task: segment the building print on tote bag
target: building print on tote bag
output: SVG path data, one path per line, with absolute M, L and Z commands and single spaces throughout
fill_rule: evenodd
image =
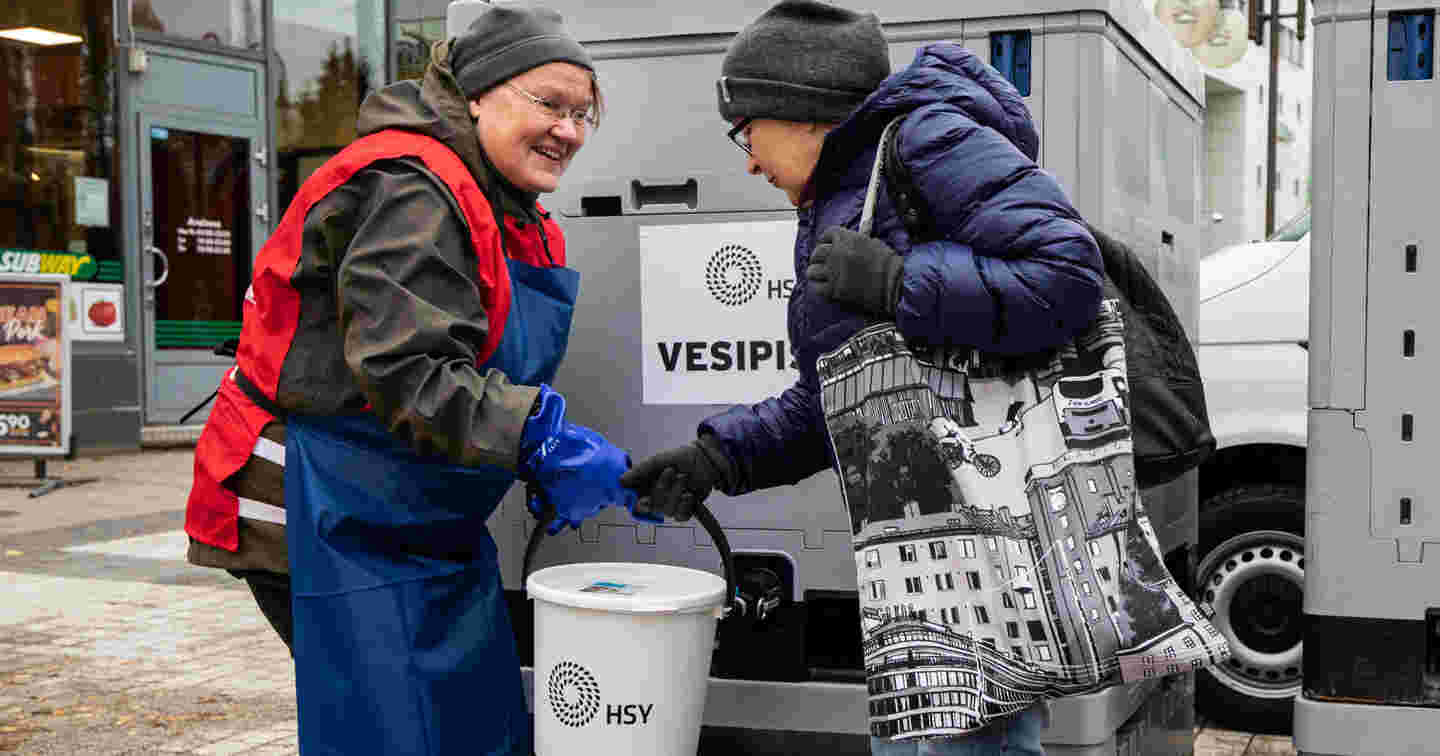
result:
M 1042 357 L 997 358 L 968 349 L 934 349 L 909 346 L 892 323 L 871 326 L 819 360 L 822 400 L 852 527 L 870 705 L 872 736 L 919 738 L 961 734 L 1048 697 L 1093 691 L 1113 684 L 1178 673 L 1229 658 L 1225 640 L 1169 576 L 1135 486 L 1122 323 L 1114 301 L 1105 301 L 1095 322 L 1082 337 Z

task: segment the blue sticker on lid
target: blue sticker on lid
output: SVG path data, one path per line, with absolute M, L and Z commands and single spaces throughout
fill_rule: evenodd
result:
M 581 592 L 592 593 L 609 593 L 623 595 L 632 595 L 644 589 L 644 586 L 630 584 L 614 581 L 597 580 L 592 582 L 591 584 L 581 589 Z

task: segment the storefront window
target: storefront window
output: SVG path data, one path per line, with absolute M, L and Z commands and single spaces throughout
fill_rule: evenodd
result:
M 19 249 L 87 255 L 98 265 L 101 280 L 120 281 L 122 266 L 119 242 L 119 187 L 115 179 L 115 75 L 113 61 L 111 0 L 13 0 L 0 7 L 0 206 L 0 250 Z M 81 277 L 96 277 L 88 267 Z
M 275 104 L 280 203 L 283 212 L 304 180 L 325 161 L 355 139 L 358 106 L 369 93 L 385 83 L 384 0 L 274 0 L 274 62 L 278 66 Z
M 132 29 L 137 33 L 162 35 L 195 41 L 210 45 L 257 51 L 263 50 L 262 0 L 130 0 Z
M 447 0 L 391 0 L 394 18 L 393 35 L 396 63 L 396 80 L 422 78 L 430 57 L 433 44 L 445 38 Z

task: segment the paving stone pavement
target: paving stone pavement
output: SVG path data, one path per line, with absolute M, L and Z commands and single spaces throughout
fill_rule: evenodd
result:
M 222 572 L 191 567 L 183 562 L 182 505 L 190 478 L 190 451 L 175 450 L 50 463 L 51 475 L 99 477 L 95 483 L 65 488 L 32 500 L 24 488 L 0 489 L 0 754 L 127 756 L 147 754 L 196 754 L 200 756 L 277 756 L 297 753 L 293 667 L 285 647 L 263 619 L 243 585 Z M 1274 756 L 1296 753 L 1289 738 L 1254 735 L 1201 726 L 1196 729 L 1194 756 Z M 0 476 L 30 475 L 29 463 L 0 461 Z

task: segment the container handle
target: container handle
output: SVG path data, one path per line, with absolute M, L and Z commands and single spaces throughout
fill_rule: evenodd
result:
M 693 516 L 698 520 L 709 535 L 721 557 L 726 585 L 726 597 L 721 616 L 728 616 L 737 605 L 737 585 L 732 551 L 727 537 L 713 514 L 701 503 L 697 502 L 694 507 Z M 528 540 L 523 560 L 521 580 L 521 592 L 526 592 L 533 559 L 540 543 L 556 515 L 555 505 L 546 497 L 539 497 L 543 507 Z M 527 487 L 527 500 L 531 494 Z

